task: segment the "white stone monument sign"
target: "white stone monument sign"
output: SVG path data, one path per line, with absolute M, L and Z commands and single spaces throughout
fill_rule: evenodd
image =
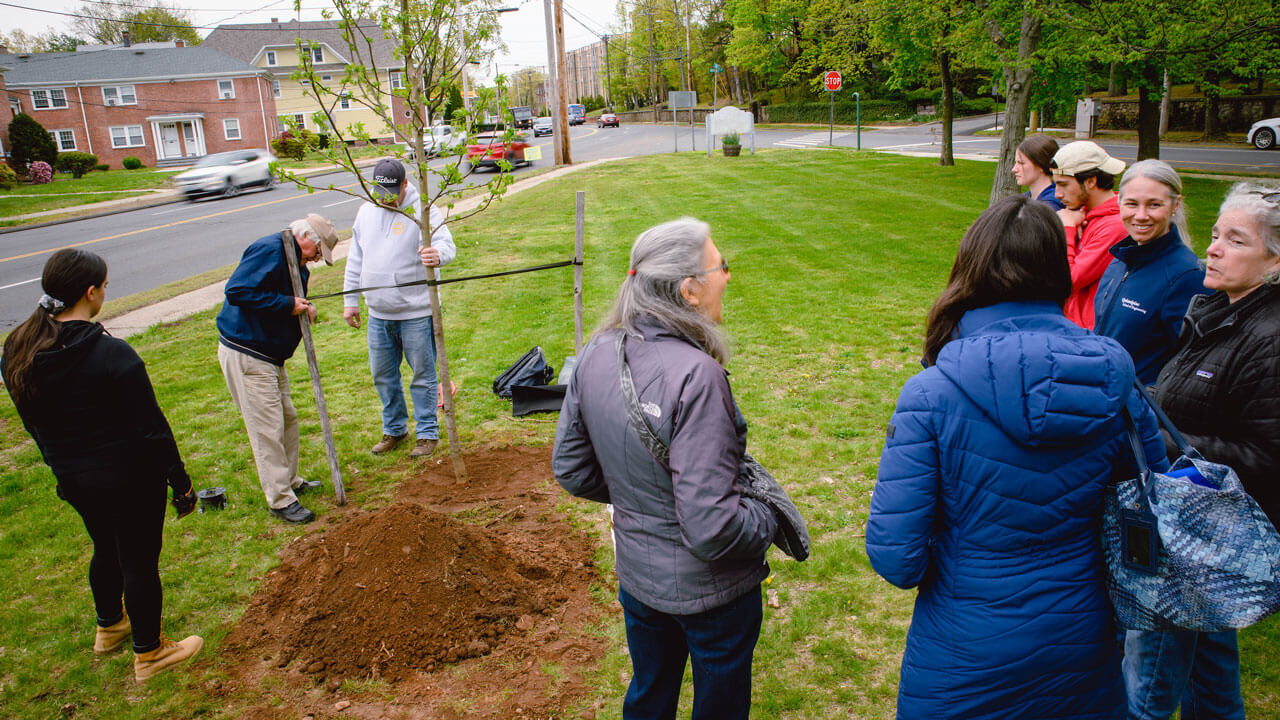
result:
M 729 133 L 738 133 L 740 137 L 749 134 L 751 138 L 751 154 L 754 154 L 755 145 L 754 128 L 754 120 L 752 114 L 732 106 L 728 106 L 707 116 L 705 120 L 707 145 L 707 156 L 710 157 L 714 139 Z

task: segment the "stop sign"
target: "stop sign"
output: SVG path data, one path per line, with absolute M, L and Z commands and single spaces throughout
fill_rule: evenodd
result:
M 839 91 L 842 86 L 842 77 L 840 73 L 836 71 L 829 71 L 824 74 L 824 85 L 826 90 L 832 92 Z

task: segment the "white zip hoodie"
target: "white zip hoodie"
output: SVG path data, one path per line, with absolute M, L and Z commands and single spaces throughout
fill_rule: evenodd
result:
M 359 210 L 353 226 L 353 237 L 347 260 L 344 279 L 344 290 L 373 286 L 396 285 L 428 278 L 418 253 L 421 245 L 420 232 L 416 220 L 370 202 L 365 202 Z M 431 314 L 428 285 L 368 291 L 364 293 L 370 316 L 385 320 L 403 320 L 425 317 Z M 435 206 L 430 206 L 430 225 L 435 228 L 430 245 L 439 252 L 442 267 L 452 261 L 456 254 L 456 248 L 442 213 Z M 418 189 L 409 183 L 402 207 L 413 206 L 415 218 L 422 212 Z M 358 298 L 354 294 L 343 297 L 345 307 L 358 307 Z

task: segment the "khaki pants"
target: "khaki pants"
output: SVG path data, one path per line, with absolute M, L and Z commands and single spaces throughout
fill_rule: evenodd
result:
M 228 389 L 244 420 L 262 489 L 271 509 L 284 509 L 298 500 L 292 490 L 303 482 L 297 473 L 299 458 L 299 428 L 295 409 L 291 402 L 289 382 L 286 369 L 218 344 L 218 358 Z

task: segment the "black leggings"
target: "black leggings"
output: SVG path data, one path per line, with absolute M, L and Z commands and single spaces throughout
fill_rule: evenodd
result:
M 94 552 L 88 572 L 99 626 L 106 627 L 119 622 L 123 615 L 122 596 L 130 618 L 134 652 L 141 653 L 156 649 L 160 645 L 162 590 L 158 569 L 166 500 L 166 486 L 163 480 L 107 471 L 74 474 L 59 479 L 59 493 L 81 516 L 94 545 Z

